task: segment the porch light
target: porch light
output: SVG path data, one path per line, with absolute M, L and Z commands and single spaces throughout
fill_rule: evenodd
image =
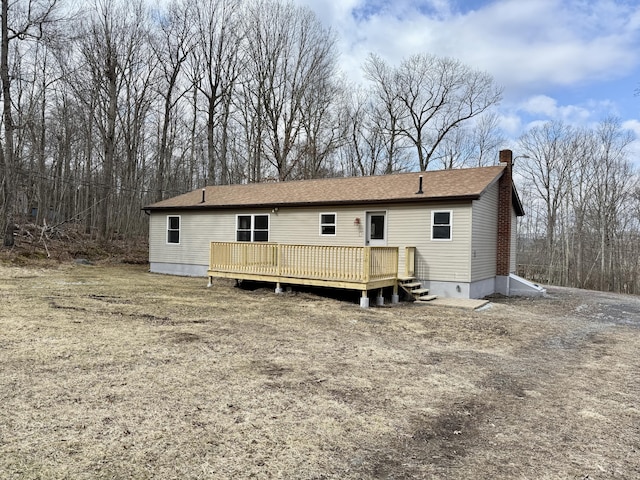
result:
M 358 217 L 357 216 L 354 220 L 354 225 L 360 225 L 360 218 Z

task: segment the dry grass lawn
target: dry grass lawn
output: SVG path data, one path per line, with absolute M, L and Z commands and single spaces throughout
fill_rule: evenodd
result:
M 640 299 L 553 288 L 545 299 L 496 299 L 488 310 L 476 312 L 410 304 L 363 310 L 354 303 L 305 293 L 274 294 L 271 289 L 244 290 L 222 280 L 207 290 L 206 280 L 152 275 L 141 266 L 60 266 L 43 268 L 0 266 L 0 479 L 418 479 L 422 478 L 609 479 L 640 479 Z

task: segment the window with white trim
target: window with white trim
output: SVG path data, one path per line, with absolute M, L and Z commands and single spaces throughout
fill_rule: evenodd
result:
M 180 244 L 180 232 L 181 216 L 167 216 L 167 243 L 172 244 Z
M 255 214 L 249 215 L 237 215 L 236 230 L 236 241 L 243 242 L 268 242 L 269 236 L 269 214 L 263 214 L 261 215 Z
M 337 214 L 335 213 L 320 213 L 320 235 L 329 236 L 335 236 L 336 232 Z
M 452 211 L 432 211 L 432 217 L 431 240 L 452 240 Z

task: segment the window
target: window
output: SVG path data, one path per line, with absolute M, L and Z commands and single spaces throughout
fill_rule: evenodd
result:
M 240 242 L 268 242 L 269 232 L 269 215 L 238 215 L 237 219 L 236 240 Z
M 385 213 L 377 213 L 375 214 L 369 214 L 369 240 L 385 240 Z
M 253 239 L 251 238 L 252 222 L 252 215 L 238 215 L 237 218 L 237 232 L 236 241 L 249 242 Z
M 181 222 L 180 216 L 167 216 L 167 243 L 176 244 L 180 244 L 180 220 Z
M 267 242 L 269 235 L 269 219 L 268 215 L 256 215 L 254 217 L 253 242 Z
M 335 213 L 321 213 L 320 216 L 320 235 L 336 235 L 336 217 L 337 217 Z
M 450 211 L 432 211 L 432 233 L 431 240 L 451 240 L 452 212 Z

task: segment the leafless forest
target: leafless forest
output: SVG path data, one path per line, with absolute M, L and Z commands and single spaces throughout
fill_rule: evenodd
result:
M 546 283 L 636 294 L 640 293 L 640 188 L 637 169 L 630 158 L 629 147 L 634 138 L 630 133 L 624 131 L 616 119 L 606 119 L 592 129 L 578 129 L 559 123 L 548 123 L 531 129 L 520 138 L 518 151 L 527 156 L 516 168 L 523 176 L 522 194 L 527 213 L 520 223 L 519 254 L 518 261 L 523 276 Z
M 2 117 L 0 160 L 0 221 L 5 247 L 13 247 L 16 229 L 27 223 L 47 228 L 70 225 L 101 241 L 145 235 L 146 219 L 140 210 L 143 205 L 206 185 L 373 174 L 494 164 L 500 147 L 515 151 L 517 181 L 527 214 L 520 226 L 519 260 L 521 272 L 536 281 L 635 293 L 640 292 L 640 189 L 629 146 L 633 140 L 614 117 L 584 130 L 556 123 L 538 125 L 510 145 L 505 143 L 495 109 L 503 92 L 490 75 L 432 51 L 404 58 L 393 64 L 372 53 L 362 65 L 363 84 L 353 84 L 339 68 L 338 37 L 310 10 L 282 0 L 172 0 L 168 2 L 99 0 L 78 3 L 64 0 L 0 0 L 2 11 L 0 66 Z

